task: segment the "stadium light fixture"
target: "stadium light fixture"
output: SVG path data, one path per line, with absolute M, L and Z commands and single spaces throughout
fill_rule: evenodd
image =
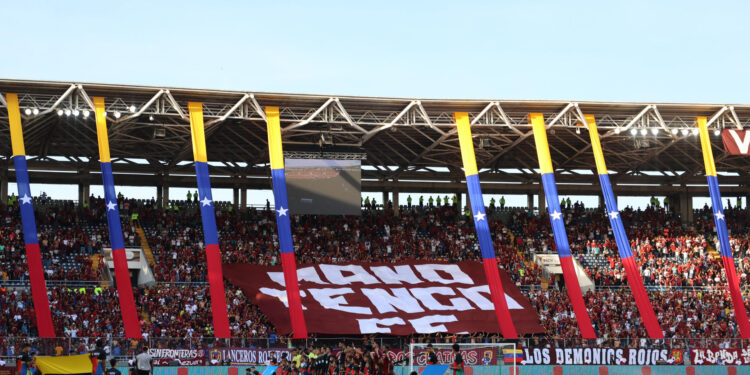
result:
M 717 128 L 714 132 L 714 135 L 717 136 L 721 135 L 721 131 L 718 129 Z
M 687 136 L 689 134 L 689 130 L 685 128 L 681 129 L 681 132 L 683 136 Z
M 674 127 L 671 131 L 671 132 L 673 135 L 677 135 L 679 133 L 679 129 L 675 128 Z
M 88 110 L 84 110 L 83 113 L 84 118 L 88 118 L 90 115 L 90 111 Z
M 81 112 L 77 109 L 74 109 L 72 112 L 75 117 L 78 117 L 80 113 Z
M 71 111 L 70 109 L 66 109 L 65 108 L 64 113 L 66 116 L 70 116 L 71 115 Z
M 615 134 L 620 134 L 620 128 L 618 127 L 616 127 L 614 131 Z
M 576 130 L 576 134 L 581 134 L 581 131 L 579 127 L 577 127 Z
M 33 107 L 32 112 L 35 116 L 39 114 L 39 110 L 38 108 L 34 108 Z
M 643 128 L 640 130 L 640 134 L 643 136 L 646 136 L 648 132 L 647 129 Z
M 651 128 L 651 132 L 653 135 L 657 135 L 659 132 L 659 128 Z
M 30 108 L 26 108 L 24 111 L 25 114 L 27 115 L 31 115 L 32 112 Z
M 636 128 L 632 128 L 630 131 L 631 135 L 635 136 L 636 135 L 637 135 L 638 130 Z
M 64 110 L 60 109 L 57 111 L 58 116 L 62 116 L 64 112 L 62 111 Z
M 693 136 L 694 135 L 698 135 L 699 134 L 699 130 L 698 128 L 694 128 L 692 131 Z
M 118 119 L 121 117 L 121 113 L 119 111 L 115 111 L 114 113 L 114 117 Z
M 153 121 L 152 122 L 154 121 L 154 116 L 152 115 L 149 116 L 149 121 Z
M 131 113 L 135 113 L 136 111 L 136 107 L 133 105 L 132 104 L 129 108 L 129 109 Z

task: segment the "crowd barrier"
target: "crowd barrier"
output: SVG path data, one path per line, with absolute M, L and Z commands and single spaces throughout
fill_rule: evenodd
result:
M 709 338 L 669 339 L 655 340 L 644 338 L 628 338 L 583 340 L 579 338 L 559 339 L 547 337 L 526 338 L 510 341 L 495 336 L 485 340 L 458 339 L 460 343 L 516 343 L 518 349 L 531 352 L 536 348 L 609 348 L 627 350 L 636 348 L 641 349 L 664 349 L 689 351 L 698 348 L 734 348 L 746 351 L 750 362 L 750 340 L 735 338 Z M 137 352 L 145 345 L 151 348 L 172 349 L 252 348 L 279 348 L 325 346 L 335 347 L 341 342 L 362 345 L 362 336 L 350 336 L 348 337 L 331 337 L 291 340 L 284 337 L 271 338 L 265 337 L 219 339 L 211 337 L 151 337 L 147 340 L 130 340 L 123 338 L 113 338 L 104 342 L 112 348 L 117 347 L 118 356 L 127 356 Z M 73 354 L 86 353 L 99 338 L 85 337 L 34 338 L 15 336 L 0 336 L 0 357 L 12 357 L 18 353 L 24 344 L 30 344 L 39 355 L 56 355 L 58 350 L 63 354 Z M 387 345 L 392 349 L 405 349 L 413 342 L 427 342 L 427 338 L 416 336 L 381 336 L 372 339 L 381 346 Z M 450 340 L 440 340 L 437 342 L 450 342 Z
M 519 366 L 515 368 L 511 366 L 472 366 L 465 368 L 465 375 L 591 375 L 734 375 L 750 375 L 750 366 L 605 366 L 542 366 Z M 251 366 L 193 366 L 189 367 L 156 367 L 152 375 L 244 375 Z M 409 375 L 409 367 L 402 366 L 394 368 L 395 375 Z M 128 367 L 119 367 L 122 374 L 128 374 Z M 256 370 L 263 374 L 266 366 L 257 366 Z

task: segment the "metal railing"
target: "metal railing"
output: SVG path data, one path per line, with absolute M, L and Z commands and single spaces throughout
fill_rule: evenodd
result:
M 277 348 L 335 346 L 342 342 L 358 345 L 362 345 L 373 340 L 381 346 L 387 345 L 390 349 L 408 349 L 410 343 L 428 342 L 452 343 L 454 339 L 450 336 L 437 337 L 425 335 L 397 337 L 390 336 L 372 337 L 358 336 L 311 338 L 300 340 L 294 340 L 283 337 L 272 338 L 266 337 L 239 337 L 227 339 L 221 339 L 210 337 L 162 337 L 134 340 L 123 338 L 113 338 L 103 339 L 105 344 L 110 347 L 110 355 L 117 357 L 129 357 L 135 355 L 145 346 L 152 348 L 185 349 L 242 348 Z M 630 349 L 641 348 L 664 349 L 721 348 L 750 348 L 750 339 L 730 338 L 670 338 L 657 340 L 645 338 L 601 338 L 597 339 L 561 338 L 542 336 L 512 340 L 504 339 L 498 335 L 486 336 L 472 335 L 455 337 L 455 341 L 461 343 L 516 343 L 520 349 L 549 347 L 554 348 L 568 348 L 601 347 Z M 88 353 L 101 338 L 89 337 L 32 338 L 28 337 L 0 337 L 0 358 L 13 358 L 18 355 L 25 344 L 29 344 L 38 355 L 63 355 Z
M 48 287 L 59 287 L 82 288 L 94 288 L 100 285 L 102 281 L 78 280 L 46 280 L 45 282 Z M 0 287 L 13 288 L 30 288 L 30 280 L 0 280 Z

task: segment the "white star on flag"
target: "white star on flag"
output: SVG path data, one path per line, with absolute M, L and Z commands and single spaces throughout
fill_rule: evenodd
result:
M 476 221 L 480 221 L 485 220 L 485 218 L 486 214 L 482 213 L 481 211 L 477 211 L 476 215 L 474 215 Z
M 558 220 L 560 219 L 562 214 L 556 210 L 549 216 L 551 216 L 553 220 Z
M 724 215 L 720 212 L 718 212 L 713 215 L 715 215 L 717 220 L 722 220 L 724 219 Z
M 117 205 L 113 202 L 111 201 L 107 203 L 107 208 L 108 212 L 110 210 L 115 210 L 116 206 Z
M 210 206 L 212 201 L 207 198 L 207 196 L 206 195 L 202 201 L 201 199 L 202 206 Z
M 617 219 L 619 215 L 619 212 L 615 211 L 613 211 L 609 213 L 610 218 L 613 219 Z
M 287 211 L 289 210 L 282 207 L 281 206 L 279 210 L 277 210 L 279 216 L 287 216 Z
M 20 198 L 20 200 L 22 203 L 23 204 L 30 204 L 32 200 L 33 199 L 26 194 L 24 196 Z

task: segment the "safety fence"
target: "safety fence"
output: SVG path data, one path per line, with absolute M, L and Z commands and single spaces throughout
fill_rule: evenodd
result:
M 134 340 L 125 338 L 79 337 L 40 338 L 22 337 L 0 337 L 0 357 L 12 357 L 20 352 L 24 345 L 30 345 L 38 355 L 57 355 L 80 354 L 89 352 L 99 339 L 109 347 L 112 355 L 127 355 L 138 352 L 145 346 L 152 348 L 177 349 L 244 348 L 281 348 L 330 346 L 335 348 L 340 342 L 362 346 L 374 342 L 393 349 L 408 349 L 409 344 L 421 342 L 460 343 L 515 343 L 519 349 L 536 348 L 587 348 L 652 349 L 729 348 L 747 349 L 750 353 L 750 340 L 735 338 L 678 338 L 656 340 L 644 338 L 580 339 L 562 339 L 543 336 L 513 340 L 507 340 L 497 336 L 482 336 L 477 334 L 470 336 L 430 336 L 426 335 L 397 337 L 393 336 L 365 337 L 361 336 L 335 337 L 316 337 L 298 340 L 294 340 L 284 337 L 237 337 L 226 339 L 207 337 L 150 337 L 146 339 Z

